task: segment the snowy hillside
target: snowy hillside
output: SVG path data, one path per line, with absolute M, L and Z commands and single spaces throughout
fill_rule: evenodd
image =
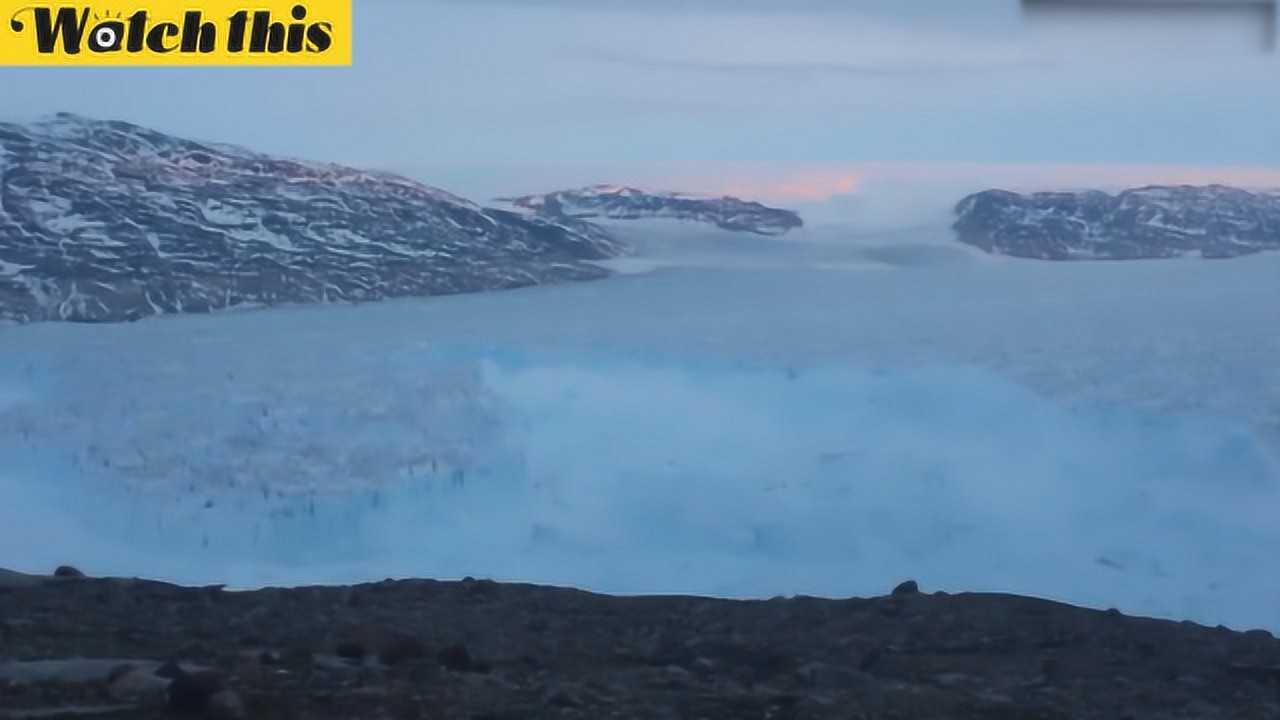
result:
M 1153 186 L 1129 190 L 1113 195 L 1101 192 L 1051 192 L 1023 195 L 994 189 L 972 195 L 958 203 L 955 226 L 961 241 L 994 253 L 1032 258 L 1060 260 L 1164 258 L 1193 255 L 1209 258 L 1231 257 L 1280 248 L 1280 196 L 1215 185 L 1211 186 Z
M 265 304 L 368 300 L 399 296 L 444 294 L 603 277 L 607 272 L 589 262 L 617 255 L 621 248 L 604 233 L 586 233 L 532 216 L 482 208 L 450 194 L 401 177 L 332 165 L 279 159 L 235 147 L 197 143 L 132 125 L 61 114 L 30 125 L 0 124 L 0 321 L 66 320 L 115 321 L 168 313 L 198 312 Z
M 550 221 L 611 219 L 628 220 L 663 218 L 708 224 L 724 230 L 762 235 L 780 235 L 804 225 L 796 213 L 730 197 L 711 198 L 677 193 L 652 193 L 628 187 L 598 185 L 585 188 L 503 199 Z

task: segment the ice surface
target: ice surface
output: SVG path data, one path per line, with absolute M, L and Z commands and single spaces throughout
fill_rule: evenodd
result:
M 647 254 L 657 271 L 585 284 L 367 305 L 296 308 L 96 326 L 53 324 L 0 328 L 0 566 L 40 572 L 69 561 L 91 571 L 243 586 L 466 575 L 576 585 L 611 592 L 691 592 L 735 596 L 880 594 L 910 576 L 928 589 L 1010 591 L 1144 614 L 1280 631 L 1278 444 L 1280 433 L 1280 255 L 1209 262 L 1064 263 L 978 262 L 933 242 L 747 248 L 718 265 L 706 247 Z
M 35 266 L 20 265 L 1 260 L 0 261 L 0 277 L 19 275 L 21 272 Z

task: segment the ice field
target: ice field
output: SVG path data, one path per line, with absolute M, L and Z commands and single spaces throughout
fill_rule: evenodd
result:
M 685 254 L 659 248 L 618 265 L 633 272 L 600 282 L 477 295 L 181 317 L 103 326 L 48 324 L 0 328 L 0 566 L 41 572 L 71 562 L 91 572 L 243 586 L 472 575 L 629 593 L 674 592 L 737 596 L 882 594 L 903 578 L 917 578 L 926 591 L 1004 590 L 1145 615 L 1280 630 L 1280 255 L 1235 259 L 1073 264 L 983 260 L 949 245 L 811 246 L 781 254 L 747 242 L 729 256 L 693 242 Z

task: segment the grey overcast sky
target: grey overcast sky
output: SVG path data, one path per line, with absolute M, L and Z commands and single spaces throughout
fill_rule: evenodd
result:
M 649 0 L 638 2 L 615 0 L 356 0 L 356 63 L 340 69 L 0 69 L 4 119 L 24 120 L 61 110 L 134 122 L 200 139 L 234 142 L 269 152 L 394 170 L 473 196 L 544 189 L 567 183 L 611 181 L 802 199 L 853 192 L 878 178 L 964 178 L 971 181 L 1082 184 L 1103 176 L 1109 182 L 1218 179 L 1280 186 L 1280 60 L 1240 43 L 1231 26 L 1169 27 L 1130 22 L 1066 33 L 1027 24 L 1016 0 Z

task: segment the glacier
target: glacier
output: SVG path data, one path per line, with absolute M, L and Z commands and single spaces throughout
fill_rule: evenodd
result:
M 655 244 L 642 271 L 588 283 L 358 305 L 301 306 L 106 325 L 35 324 L 0 328 L 0 565 L 33 572 L 72 562 L 90 572 L 246 587 L 470 575 L 581 587 L 613 593 L 692 593 L 734 597 L 876 595 L 911 577 L 928 590 L 1013 592 L 1137 614 L 1279 632 L 1280 464 L 1280 256 L 1267 254 L 1234 260 L 1054 263 L 977 257 L 933 240 L 835 243 L 811 237 L 783 245 Z

